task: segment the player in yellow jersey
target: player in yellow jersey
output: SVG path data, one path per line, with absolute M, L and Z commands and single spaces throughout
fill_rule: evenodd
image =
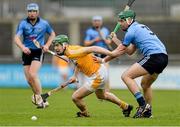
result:
M 72 99 L 75 104 L 80 110 L 80 112 L 77 112 L 77 116 L 80 117 L 89 117 L 89 114 L 85 104 L 83 100 L 83 98 L 95 92 L 96 95 L 98 99 L 101 99 L 106 100 L 115 104 L 122 108 L 123 113 L 125 117 L 129 117 L 131 110 L 132 112 L 133 107 L 125 102 L 121 100 L 112 93 L 108 92 L 104 90 L 106 81 L 108 76 L 106 67 L 103 64 L 97 63 L 93 60 L 93 52 L 111 56 L 113 57 L 113 53 L 106 49 L 96 46 L 87 47 L 83 47 L 76 45 L 69 45 L 69 40 L 67 36 L 65 35 L 59 35 L 54 38 L 53 42 L 54 48 L 55 50 L 58 55 L 63 55 L 70 59 L 74 64 L 76 68 L 75 69 L 74 75 L 70 78 L 71 81 L 75 81 L 77 72 L 79 71 L 85 75 L 87 76 L 85 84 L 81 85 L 81 87 L 74 92 L 72 96 Z

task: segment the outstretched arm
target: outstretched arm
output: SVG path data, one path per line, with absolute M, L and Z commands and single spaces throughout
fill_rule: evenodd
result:
M 48 38 L 47 42 L 46 43 L 43 47 L 43 49 L 46 53 L 47 52 L 52 42 L 55 37 L 55 32 L 53 30 Z
M 81 56 L 86 55 L 92 53 L 97 53 L 106 55 L 113 56 L 113 53 L 110 51 L 104 48 L 97 46 L 91 46 L 89 47 L 83 47 L 79 49 L 75 50 L 70 50 L 68 51 L 71 55 L 76 56 L 80 55 Z
M 77 81 L 77 78 L 78 68 L 76 67 L 75 66 L 73 75 L 69 78 L 68 82 L 73 83 Z
M 112 56 L 107 56 L 101 61 L 103 62 L 107 62 L 125 53 L 126 53 L 126 49 L 127 49 L 123 44 L 119 44 L 119 45 L 116 49 L 112 51 Z
M 106 55 L 111 56 L 113 56 L 113 53 L 110 51 L 104 48 L 97 46 L 91 46 L 89 47 L 85 47 L 84 49 L 84 53 L 93 53 L 93 52 Z

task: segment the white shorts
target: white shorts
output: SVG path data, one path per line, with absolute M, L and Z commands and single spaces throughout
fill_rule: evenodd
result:
M 78 70 L 77 76 L 78 82 L 76 84 L 77 88 L 79 88 L 84 85 L 87 80 L 86 81 L 87 76 L 83 73 L 79 71 Z
M 96 73 L 89 77 L 87 77 L 85 78 L 84 87 L 85 87 L 90 91 L 94 91 L 98 89 L 105 89 L 105 83 L 107 82 L 108 72 L 107 74 L 107 69 L 102 63 L 99 69 Z

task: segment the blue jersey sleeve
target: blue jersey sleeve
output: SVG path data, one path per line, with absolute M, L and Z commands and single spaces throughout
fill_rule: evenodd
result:
M 48 22 L 46 22 L 46 32 L 50 35 L 53 31 L 52 27 L 50 26 Z
M 89 28 L 86 32 L 85 41 L 90 41 L 91 39 L 91 33 Z
M 21 36 L 23 33 L 23 22 L 20 22 L 17 27 L 16 31 L 16 35 L 17 35 Z
M 129 30 L 125 35 L 123 41 L 122 41 L 124 46 L 129 46 L 130 44 L 131 43 L 132 43 L 135 37 L 135 34 L 133 30 Z

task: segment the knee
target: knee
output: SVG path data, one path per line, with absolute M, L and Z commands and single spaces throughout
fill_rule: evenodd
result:
M 26 76 L 26 79 L 28 83 L 31 83 L 31 79 L 30 76 Z
M 72 100 L 73 102 L 77 102 L 80 98 L 78 98 L 78 95 L 77 97 L 74 93 L 72 96 Z
M 29 79 L 32 80 L 36 78 L 37 76 L 37 74 L 33 72 L 30 71 L 29 74 Z
M 105 100 L 105 97 L 103 96 L 97 96 L 98 99 L 102 99 Z
M 142 89 L 146 89 L 146 86 L 142 81 L 141 84 Z
M 107 92 L 106 92 L 102 95 L 97 95 L 98 100 L 99 99 L 106 100 L 107 94 Z
M 121 76 L 121 79 L 125 82 L 128 77 L 129 76 L 125 73 L 124 72 Z
M 29 72 L 27 76 L 26 74 L 26 78 L 27 82 L 31 84 L 33 82 L 33 78 L 31 76 Z
M 76 98 L 73 93 L 72 97 L 71 97 L 73 102 L 75 102 Z
M 143 90 L 145 90 L 149 88 L 150 88 L 151 84 L 152 84 L 150 80 L 143 78 L 141 82 L 141 86 Z
M 142 81 L 141 84 L 142 89 L 145 90 L 151 87 L 148 85 L 147 84 L 147 83 Z

